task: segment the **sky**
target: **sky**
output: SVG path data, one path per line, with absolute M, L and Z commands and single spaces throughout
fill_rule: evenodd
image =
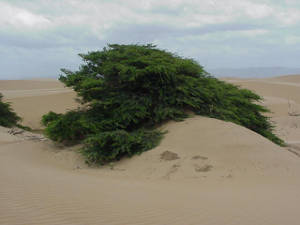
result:
M 132 0 L 0 0 L 0 79 L 17 79 L 33 77 L 59 77 L 61 67 L 76 71 L 82 62 L 78 54 L 96 50 L 100 50 L 108 44 L 155 44 L 159 48 L 175 53 L 183 57 L 193 58 L 207 70 L 218 68 L 281 67 L 300 67 L 300 0 L 294 0 Z

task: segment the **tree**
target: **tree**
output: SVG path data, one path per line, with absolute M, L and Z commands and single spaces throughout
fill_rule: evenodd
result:
M 45 115 L 43 120 L 47 121 L 46 134 L 55 141 L 80 141 L 84 143 L 83 153 L 87 156 L 87 161 L 101 164 L 148 150 L 156 146 L 162 136 L 161 132 L 155 129 L 161 123 L 170 120 L 178 121 L 188 117 L 188 112 L 192 111 L 196 114 L 233 122 L 246 127 L 281 145 L 285 143 L 272 133 L 273 127 L 268 118 L 262 114 L 269 111 L 258 103 L 262 98 L 248 89 L 243 89 L 216 79 L 206 72 L 201 65 L 192 59 L 183 58 L 169 52 L 158 49 L 153 45 L 124 45 L 112 44 L 100 51 L 96 51 L 80 55 L 84 62 L 77 71 L 73 72 L 62 68 L 64 75 L 60 75 L 60 80 L 67 86 L 73 88 L 81 98 L 84 109 L 72 111 L 65 114 Z
M 3 102 L 3 96 L 0 92 L 0 126 L 9 127 L 16 126 L 17 124 L 21 119 L 16 113 L 12 111 L 10 104 L 8 103 Z

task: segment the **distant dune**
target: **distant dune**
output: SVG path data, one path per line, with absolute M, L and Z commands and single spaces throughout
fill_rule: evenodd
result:
M 27 126 L 29 126 L 34 129 L 41 129 L 41 125 L 40 123 L 42 115 L 46 114 L 51 110 L 60 113 L 73 109 L 77 108 L 78 104 L 74 99 L 76 98 L 76 94 L 69 88 L 65 88 L 63 84 L 56 80 L 46 79 L 44 80 L 41 79 L 37 80 L 5 80 L 0 82 L 0 93 L 3 94 L 6 101 L 11 102 L 13 108 L 23 119 L 22 123 Z
M 168 122 L 160 128 L 168 131 L 161 143 L 157 148 L 136 156 L 99 168 L 91 168 L 86 165 L 83 158 L 77 151 L 81 146 L 65 147 L 54 143 L 40 135 L 21 131 L 17 129 L 0 128 L 0 224 L 52 224 L 92 224 L 99 225 L 116 224 L 177 224 L 246 225 L 261 224 L 268 225 L 299 225 L 300 175 L 300 102 L 300 75 L 258 79 L 223 78 L 229 82 L 253 90 L 264 97 L 263 104 L 270 108 L 273 113 L 269 115 L 276 124 L 276 133 L 288 143 L 288 147 L 282 148 L 250 130 L 232 123 L 204 117 L 195 116 L 182 122 Z M 76 94 L 55 80 L 27 80 L 25 81 L 0 81 L 0 90 L 19 115 L 24 118 L 23 123 L 37 129 L 42 128 L 39 122 L 43 114 L 49 111 L 62 112 L 75 108 L 79 105 L 74 100 Z
M 300 74 L 300 68 L 277 67 L 250 67 L 248 68 L 222 68 L 208 69 L 208 72 L 215 76 L 220 77 L 240 77 L 247 78 L 251 77 L 260 78 L 265 78 L 270 77 L 281 76 L 287 74 Z
M 265 79 L 234 79 L 230 78 L 226 80 L 242 87 L 247 88 L 254 91 L 265 98 L 263 104 L 267 106 L 271 111 L 272 113 L 268 114 L 276 124 L 276 132 L 286 141 L 293 144 L 298 143 L 300 147 L 300 116 L 296 116 L 300 114 L 300 75 L 296 75 L 292 76 L 284 76 Z

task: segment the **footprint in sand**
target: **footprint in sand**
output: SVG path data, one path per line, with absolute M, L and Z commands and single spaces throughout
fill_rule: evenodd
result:
M 179 167 L 180 167 L 180 164 L 174 164 L 164 177 L 167 179 L 170 179 L 170 177 L 173 173 L 177 172 Z
M 194 166 L 196 172 L 208 172 L 214 167 L 211 165 L 205 165 L 201 166 L 196 164 Z
M 176 153 L 169 151 L 165 151 L 160 155 L 160 159 L 167 161 L 179 159 L 180 158 L 177 153 Z

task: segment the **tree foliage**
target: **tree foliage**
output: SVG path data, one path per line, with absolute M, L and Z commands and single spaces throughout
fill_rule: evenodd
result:
M 17 126 L 19 124 L 17 124 L 21 119 L 11 108 L 10 104 L 6 102 L 3 102 L 3 96 L 0 92 L 0 126 L 9 127 Z
M 263 114 L 269 110 L 258 104 L 262 97 L 246 89 L 242 89 L 234 85 L 223 82 L 211 76 L 195 60 L 180 57 L 167 51 L 161 50 L 152 45 L 124 45 L 112 44 L 100 51 L 89 52 L 88 54 L 79 54 L 85 63 L 80 66 L 79 70 L 74 72 L 62 68 L 64 75 L 60 76 L 60 80 L 67 86 L 73 88 L 81 98 L 86 109 L 72 111 L 62 115 L 51 112 L 44 116 L 43 122 L 47 126 L 46 132 L 50 138 L 57 141 L 76 140 L 85 140 L 84 153 L 89 161 L 100 163 L 104 163 L 147 150 L 155 146 L 150 141 L 157 144 L 162 134 L 153 128 L 161 123 L 170 120 L 182 120 L 188 116 L 187 112 L 192 111 L 196 114 L 233 122 L 246 127 L 280 145 L 284 144 L 282 140 L 272 133 L 273 127 L 268 118 Z
M 108 162 L 120 159 L 125 156 L 131 156 L 135 154 L 139 154 L 152 148 L 157 145 L 161 138 L 161 133 L 157 131 L 152 131 L 140 129 L 132 132 L 128 132 L 125 130 L 118 130 L 101 132 L 86 139 L 84 141 L 85 146 L 82 151 L 87 158 L 87 162 L 91 163 L 104 162 Z

